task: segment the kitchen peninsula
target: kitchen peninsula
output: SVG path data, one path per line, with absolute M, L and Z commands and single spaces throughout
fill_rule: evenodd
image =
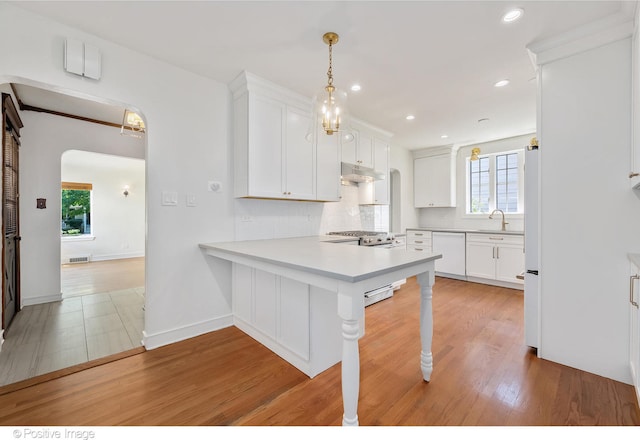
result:
M 432 286 L 434 282 L 434 261 L 442 256 L 437 254 L 408 251 L 402 248 L 386 249 L 341 244 L 347 240 L 331 236 L 309 237 L 199 244 L 205 255 L 232 262 L 233 317 L 235 325 L 311 377 L 342 360 L 343 425 L 358 425 L 357 409 L 360 377 L 360 366 L 358 342 L 364 331 L 364 293 L 399 279 L 416 276 L 421 288 L 420 338 L 421 346 L 420 363 L 424 381 L 429 381 L 433 367 L 431 345 L 433 328 L 432 317 Z

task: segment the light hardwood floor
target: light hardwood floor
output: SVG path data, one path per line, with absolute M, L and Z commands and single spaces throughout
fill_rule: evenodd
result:
M 63 300 L 58 302 L 27 306 L 18 313 L 5 335 L 5 340 L 0 353 L 0 385 L 15 383 L 54 371 L 141 347 L 144 322 L 144 258 L 67 265 L 63 265 L 61 273 Z
M 523 297 L 520 291 L 437 278 L 434 288 L 434 370 L 430 384 L 422 380 L 419 362 L 419 287 L 412 277 L 393 297 L 366 308 L 366 334 L 360 341 L 361 371 L 359 414 L 361 425 L 459 426 L 604 425 L 640 425 L 640 413 L 632 386 L 540 359 L 523 342 Z M 136 355 L 0 396 L 0 425 L 340 425 L 342 414 L 340 363 L 311 379 L 234 327 L 221 330 Z

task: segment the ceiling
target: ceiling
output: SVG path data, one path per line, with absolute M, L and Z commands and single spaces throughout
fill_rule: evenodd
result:
M 321 36 L 328 31 L 337 32 L 341 38 L 333 50 L 334 84 L 345 89 L 358 82 L 362 91 L 349 93 L 349 111 L 353 116 L 393 133 L 393 144 L 412 149 L 444 145 L 467 145 L 534 132 L 536 125 L 536 90 L 535 73 L 526 46 L 532 42 L 544 39 L 612 14 L 621 12 L 632 15 L 635 2 L 598 1 L 478 1 L 280 1 L 195 1 L 130 1 L 14 2 L 18 6 L 209 78 L 228 83 L 245 70 L 311 98 L 325 84 L 328 65 L 328 49 Z M 501 23 L 501 16 L 514 5 L 524 9 L 524 17 L 510 24 Z M 508 86 L 497 88 L 493 84 L 502 79 L 510 79 Z M 416 116 L 412 121 L 404 119 L 409 113 Z

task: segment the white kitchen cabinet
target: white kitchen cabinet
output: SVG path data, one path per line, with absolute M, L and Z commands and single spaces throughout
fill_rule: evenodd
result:
M 316 200 L 316 147 L 313 136 L 307 136 L 311 126 L 310 104 L 302 97 L 295 97 L 289 92 L 265 81 L 245 73 L 236 79 L 231 85 L 234 99 L 234 189 L 235 197 L 247 197 L 304 200 Z
M 414 159 L 414 205 L 416 208 L 435 207 L 456 207 L 456 191 L 455 154 L 451 153 L 444 154 L 419 158 Z
M 433 232 L 432 233 L 432 252 L 442 254 L 442 258 L 437 260 L 435 264 L 435 273 L 442 276 L 457 278 L 464 278 L 466 273 L 465 264 L 465 257 L 466 251 L 465 240 L 466 242 L 465 233 L 451 232 Z
M 640 405 L 640 311 L 639 307 L 640 299 L 640 255 L 636 255 L 631 264 L 629 293 L 630 327 L 630 366 L 632 379 L 636 392 L 636 396 Z
M 407 250 L 411 250 L 432 253 L 432 240 L 431 231 L 415 230 L 407 229 L 406 234 L 406 246 Z
M 381 139 L 373 138 L 373 168 L 377 171 L 384 173 L 385 177 L 384 179 L 368 183 L 359 183 L 359 203 L 373 205 L 388 205 L 390 201 L 389 162 L 389 144 Z
M 343 136 L 341 139 L 342 155 L 342 161 L 347 163 L 359 165 L 370 168 L 374 168 L 373 159 L 373 137 L 365 130 L 351 127 L 349 130 L 353 137 L 351 140 L 347 139 Z
M 466 274 L 469 280 L 482 282 L 484 280 L 492 281 L 492 283 L 509 287 L 522 288 L 524 281 L 518 278 L 524 271 L 524 236 L 516 235 L 492 234 L 476 234 L 468 233 L 466 247 Z
M 316 199 L 322 201 L 339 201 L 341 197 L 340 188 L 341 167 L 340 164 L 340 138 L 338 134 L 329 135 L 320 131 L 316 131 L 317 135 L 316 146 Z

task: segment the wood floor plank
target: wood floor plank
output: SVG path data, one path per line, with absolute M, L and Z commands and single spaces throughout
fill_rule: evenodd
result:
M 419 287 L 413 277 L 393 297 L 366 308 L 366 335 L 360 340 L 361 380 L 359 404 L 360 424 L 376 426 L 433 426 L 640 425 L 640 415 L 633 387 L 588 373 L 540 359 L 523 342 L 523 297 L 520 291 L 438 278 L 434 287 L 434 371 L 429 384 L 422 380 L 419 362 Z M 340 363 L 311 379 L 234 327 L 231 327 L 5 394 L 0 396 L 0 425 L 207 425 L 292 426 L 340 425 L 342 416 L 341 379 Z

